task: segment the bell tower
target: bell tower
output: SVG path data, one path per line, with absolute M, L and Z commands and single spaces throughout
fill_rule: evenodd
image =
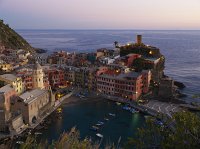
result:
M 33 77 L 32 75 L 33 81 L 33 88 L 36 89 L 37 88 L 44 89 L 44 84 L 43 80 L 44 76 L 43 70 L 41 66 L 38 62 L 39 61 L 36 61 L 33 69 Z

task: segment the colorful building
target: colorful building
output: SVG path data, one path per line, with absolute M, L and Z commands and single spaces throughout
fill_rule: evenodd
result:
M 113 71 L 109 70 L 101 74 L 97 73 L 97 91 L 104 94 L 119 97 L 126 99 L 133 100 L 137 100 L 142 94 L 143 93 L 147 93 L 151 77 L 149 72 L 144 72 L 140 73 L 131 71 L 126 73 L 121 73 L 117 71 L 111 70 Z
M 22 80 L 22 78 L 20 77 L 18 77 L 12 74 L 3 74 L 5 75 L 0 75 L 0 78 L 1 84 L 6 85 L 6 84 L 10 84 L 15 90 L 18 94 L 20 94 L 24 92 L 24 86 Z
M 65 81 L 64 76 L 64 71 L 60 69 L 53 68 L 49 68 L 51 69 L 45 70 L 45 73 L 48 78 L 49 83 L 52 88 L 53 89 L 54 89 L 61 86 L 65 86 L 67 82 Z
M 11 99 L 16 96 L 16 92 L 15 89 L 12 88 L 10 84 L 7 85 L 0 88 L 0 131 L 7 131 L 8 129 L 8 121 L 10 120 L 11 116 Z
M 13 70 L 13 68 L 12 64 L 6 63 L 0 63 L 0 69 L 6 72 L 9 72 Z

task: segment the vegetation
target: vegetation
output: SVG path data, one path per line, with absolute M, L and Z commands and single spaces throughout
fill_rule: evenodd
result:
M 32 136 L 30 136 L 26 139 L 25 143 L 20 146 L 20 149 L 99 149 L 101 144 L 101 143 L 90 142 L 92 141 L 88 138 L 86 138 L 82 140 L 80 140 L 80 135 L 78 131 L 74 128 L 73 127 L 69 133 L 63 133 L 58 140 L 53 142 L 49 145 L 48 142 L 43 142 L 37 143 L 36 138 Z M 113 145 L 108 145 L 104 148 L 107 149 L 115 149 L 115 146 Z
M 200 145 L 200 118 L 196 115 L 192 113 L 188 112 L 179 112 L 181 113 L 177 113 L 171 118 L 163 125 L 157 125 L 154 118 L 149 118 L 147 121 L 146 127 L 138 129 L 137 138 L 133 139 L 134 138 L 130 138 L 125 147 L 125 148 L 129 149 L 134 147 L 138 149 L 153 149 L 151 148 L 158 149 L 198 149 Z
M 142 45 L 132 44 L 127 44 L 129 45 L 121 46 L 120 49 L 120 56 L 124 56 L 132 53 L 143 55 L 145 57 L 159 57 L 161 56 L 160 51 L 158 48 L 147 46 L 143 44 Z
M 34 50 L 24 38 L 22 37 L 12 29 L 9 26 L 9 25 L 4 24 L 4 21 L 2 20 L 0 20 L 0 46 L 1 44 L 3 45 L 7 48 L 17 49 L 21 49 L 28 50 L 32 52 L 34 51 Z
M 139 72 L 143 70 L 152 69 L 153 67 L 153 65 L 149 63 L 143 58 L 138 58 L 134 60 L 132 66 L 134 69 L 135 67 L 135 70 Z

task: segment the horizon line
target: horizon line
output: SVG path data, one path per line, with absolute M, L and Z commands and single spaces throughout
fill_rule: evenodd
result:
M 200 31 L 200 29 L 108 29 L 110 28 L 104 29 L 80 29 L 82 28 L 78 29 L 55 29 L 57 28 L 53 29 L 54 28 L 46 29 L 36 29 L 38 28 L 28 29 L 29 28 L 25 29 L 20 28 L 16 29 L 13 30 L 67 30 L 71 31 L 69 30 L 74 31 L 85 31 L 83 30 L 88 31 L 93 31 L 97 30 L 102 31 L 113 31 L 111 30 L 116 31 Z

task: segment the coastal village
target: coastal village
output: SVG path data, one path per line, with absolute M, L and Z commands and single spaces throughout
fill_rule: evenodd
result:
M 173 80 L 167 77 L 163 77 L 164 63 L 164 57 L 159 53 L 159 49 L 153 47 L 147 46 L 142 43 L 142 36 L 138 34 L 136 43 L 124 45 L 122 48 L 139 47 L 149 48 L 144 55 L 136 53 L 132 50 L 128 55 L 120 56 L 123 54 L 120 50 L 118 43 L 115 43 L 115 48 L 110 50 L 108 49 L 99 49 L 94 53 L 70 53 L 63 51 L 55 52 L 51 54 L 44 53 L 42 54 L 32 54 L 28 51 L 21 49 L 17 50 L 7 49 L 1 45 L 1 61 L 0 66 L 2 74 L 0 77 L 0 82 L 1 86 L 0 90 L 1 94 L 1 109 L 0 113 L 2 118 L 0 125 L 0 130 L 6 132 L 16 132 L 16 134 L 33 125 L 47 113 L 51 109 L 56 106 L 56 101 L 59 101 L 63 94 L 59 93 L 57 89 L 76 87 L 86 89 L 89 91 L 93 91 L 103 95 L 119 97 L 125 100 L 136 102 L 147 94 L 152 94 L 152 89 L 150 93 L 150 88 L 157 87 L 157 95 L 171 100 L 174 95 L 175 87 L 173 84 Z M 142 70 L 136 70 L 139 65 L 144 64 L 146 68 Z M 143 62 L 135 63 L 138 66 L 134 66 L 134 62 L 141 59 L 145 60 Z
M 70 53 L 65 51 L 59 51 L 52 53 L 32 53 L 31 51 L 20 49 L 8 49 L 0 43 L 0 118 L 0 135 L 2 138 L 7 136 L 12 137 L 21 133 L 27 129 L 34 128 L 45 118 L 49 115 L 61 105 L 63 100 L 72 95 L 76 89 L 83 89 L 89 93 L 92 92 L 102 97 L 134 105 L 138 103 L 148 103 L 149 99 L 158 99 L 162 101 L 168 101 L 173 102 L 177 97 L 176 91 L 177 89 L 172 79 L 163 74 L 165 59 L 158 48 L 146 45 L 142 42 L 142 36 L 137 34 L 136 43 L 129 43 L 125 45 L 121 45 L 116 41 L 113 49 L 99 49 L 95 52 L 89 53 L 78 53 L 74 52 Z M 84 98 L 84 95 L 80 96 Z M 147 110 L 145 107 L 143 110 Z
M 0 0 L 0 149 L 200 149 L 200 62 L 200 0 L 146 1 L 129 0 L 125 1 L 103 0 L 99 1 L 89 0 Z

